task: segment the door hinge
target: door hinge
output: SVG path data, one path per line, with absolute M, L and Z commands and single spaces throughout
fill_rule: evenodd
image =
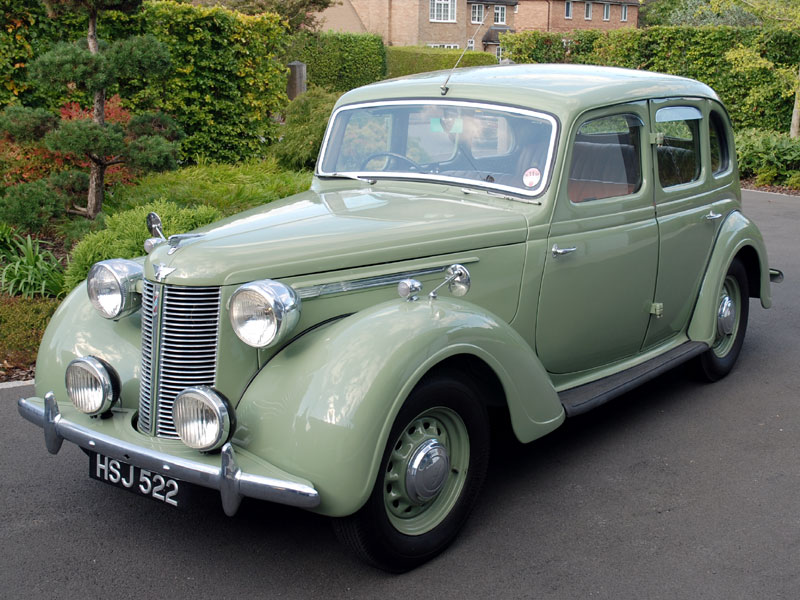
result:
M 656 133 L 650 133 L 650 144 L 653 145 L 663 146 L 665 137 L 663 132 Z
M 663 315 L 663 303 L 652 303 L 649 312 L 657 318 L 661 318 Z

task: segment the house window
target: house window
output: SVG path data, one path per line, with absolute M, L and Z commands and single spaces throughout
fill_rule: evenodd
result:
M 585 20 L 591 20 L 592 18 L 592 2 L 585 2 Z
M 451 49 L 459 49 L 459 44 L 445 43 L 431 43 L 426 45 L 430 48 Z
M 468 39 L 467 44 L 467 49 L 470 50 L 474 50 L 474 39 L 470 38 L 472 39 Z
M 572 19 L 572 13 L 573 5 L 572 1 L 566 1 L 565 4 L 565 19 Z
M 621 7 L 621 19 L 619 19 L 623 22 L 627 22 L 628 18 L 628 6 L 623 4 Z
M 496 57 L 498 61 L 499 62 L 502 58 L 502 49 L 500 45 L 498 45 L 496 49 Z
M 456 22 L 456 0 L 430 0 L 430 21 L 435 22 Z
M 610 4 L 604 2 L 603 7 L 603 20 L 605 21 L 609 21 L 610 19 Z
M 484 8 L 485 8 L 483 4 L 472 4 L 471 9 L 471 22 L 475 24 L 482 23 L 484 19 Z
M 506 6 L 502 5 L 495 5 L 494 10 L 494 24 L 506 24 Z

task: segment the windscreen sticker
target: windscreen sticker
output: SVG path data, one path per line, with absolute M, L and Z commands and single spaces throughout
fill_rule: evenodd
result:
M 539 169 L 534 167 L 527 170 L 523 175 L 523 182 L 526 187 L 533 188 L 537 186 L 541 180 L 541 173 Z

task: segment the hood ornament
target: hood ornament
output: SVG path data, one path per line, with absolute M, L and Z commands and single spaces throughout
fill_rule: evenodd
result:
M 172 235 L 167 239 L 163 232 L 163 227 L 161 219 L 154 211 L 148 214 L 146 219 L 147 227 L 152 237 L 147 239 L 144 244 L 144 249 L 148 255 L 157 247 L 166 242 L 169 246 L 168 254 L 170 255 L 178 250 L 182 241 L 193 238 L 201 237 L 205 234 L 178 234 Z
M 157 264 L 153 265 L 154 269 L 154 275 L 157 282 L 162 283 L 165 278 L 170 274 L 176 270 L 176 268 L 168 266 L 164 264 Z

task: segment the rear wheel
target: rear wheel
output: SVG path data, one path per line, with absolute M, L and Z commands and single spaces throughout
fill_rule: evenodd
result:
M 354 515 L 334 521 L 334 527 L 340 540 L 361 558 L 379 568 L 393 572 L 407 571 L 436 556 L 453 541 L 471 510 L 487 472 L 489 448 L 489 426 L 484 407 L 469 381 L 457 372 L 448 372 L 427 377 L 412 391 L 395 420 L 371 495 L 364 507 Z
M 733 259 L 722 285 L 716 307 L 716 337 L 710 349 L 698 357 L 697 365 L 701 376 L 709 381 L 716 381 L 726 376 L 732 369 L 741 351 L 746 331 L 749 312 L 749 288 L 746 270 L 738 259 Z

